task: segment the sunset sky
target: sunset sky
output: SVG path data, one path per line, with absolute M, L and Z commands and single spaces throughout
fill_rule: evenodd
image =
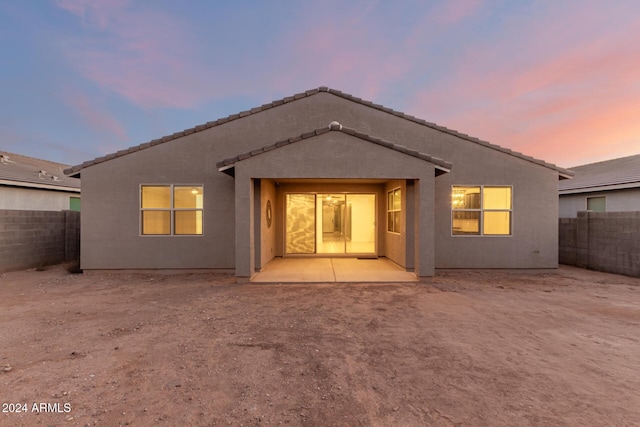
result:
M 327 86 L 565 167 L 640 153 L 640 1 L 606 0 L 537 1 L 477 0 L 355 1 L 313 0 L 233 1 L 161 0 L 0 0 L 0 149 L 73 165 L 318 86 Z

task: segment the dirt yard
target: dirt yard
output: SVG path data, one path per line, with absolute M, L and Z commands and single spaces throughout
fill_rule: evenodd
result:
M 237 285 L 229 275 L 70 275 L 59 266 L 47 270 L 7 273 L 0 276 L 0 425 L 49 426 L 186 425 L 453 426 L 640 426 L 640 280 L 564 267 L 556 273 L 446 272 L 420 284 Z

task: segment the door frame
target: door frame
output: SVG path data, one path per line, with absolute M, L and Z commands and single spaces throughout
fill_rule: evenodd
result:
M 319 191 L 283 191 L 283 257 L 345 257 L 349 258 L 368 257 L 378 257 L 378 232 L 379 230 L 378 193 L 373 191 Z M 318 194 L 336 194 L 345 195 L 345 205 L 348 195 L 369 195 L 373 196 L 374 202 L 373 210 L 374 218 L 374 229 L 373 233 L 374 239 L 374 251 L 361 253 L 355 252 L 349 253 L 346 249 L 346 241 L 345 244 L 345 251 L 342 253 L 317 253 L 318 242 L 317 229 L 317 210 Z M 306 254 L 287 253 L 288 236 L 287 227 L 287 211 L 288 209 L 287 196 L 291 194 L 311 194 L 315 196 L 314 217 L 314 252 Z

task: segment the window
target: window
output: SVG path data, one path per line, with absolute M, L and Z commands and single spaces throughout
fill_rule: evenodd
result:
M 507 186 L 453 186 L 452 191 L 452 235 L 511 235 L 512 188 Z
M 398 188 L 388 192 L 387 205 L 387 228 L 388 232 L 400 233 L 401 200 L 401 192 L 400 188 Z
M 203 186 L 199 185 L 192 186 L 178 185 L 141 185 L 141 234 L 146 235 L 203 235 Z
M 606 212 L 606 197 L 602 196 L 603 197 L 588 197 L 587 200 L 587 210 L 597 212 Z
M 74 211 L 80 211 L 81 209 L 81 201 L 80 197 L 70 197 L 70 206 L 69 210 Z

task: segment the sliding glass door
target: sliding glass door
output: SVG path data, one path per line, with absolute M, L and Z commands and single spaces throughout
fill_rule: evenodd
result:
M 292 193 L 286 195 L 286 244 L 287 254 L 374 254 L 376 249 L 375 242 L 376 231 L 375 194 L 323 193 Z
M 289 254 L 311 254 L 315 253 L 315 212 L 316 198 L 315 194 L 286 194 L 286 252 Z

